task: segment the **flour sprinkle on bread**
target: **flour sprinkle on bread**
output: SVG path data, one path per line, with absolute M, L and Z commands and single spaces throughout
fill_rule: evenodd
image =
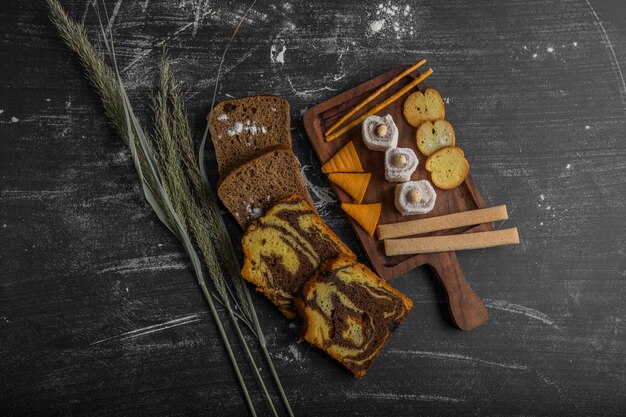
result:
M 222 176 L 239 164 L 271 146 L 280 145 L 291 148 L 290 119 L 290 107 L 288 101 L 282 98 L 273 96 L 253 96 L 237 99 L 227 100 L 217 104 L 207 117 L 212 141 L 214 146 L 220 176 Z

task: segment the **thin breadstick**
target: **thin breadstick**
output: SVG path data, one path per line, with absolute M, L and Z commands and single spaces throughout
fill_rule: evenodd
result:
M 387 224 L 378 226 L 377 231 L 378 239 L 389 239 L 415 235 L 467 226 L 509 219 L 505 204 L 495 207 L 473 210 L 429 218 Z
M 425 72 L 388 98 L 364 114 L 347 125 L 326 137 L 326 141 L 329 142 L 341 136 L 348 131 L 358 125 L 369 116 L 378 112 L 401 97 L 433 73 L 432 69 L 429 69 Z
M 423 59 L 418 62 L 395 77 L 380 87 L 373 93 L 351 110 L 338 120 L 328 129 L 324 133 L 325 137 L 329 135 L 338 128 L 353 115 L 367 104 L 377 97 L 389 88 L 395 84 L 401 79 L 426 63 L 426 59 Z
M 483 232 L 452 235 L 413 238 L 403 239 L 389 239 L 384 241 L 385 253 L 388 256 L 442 252 L 485 248 L 519 243 L 519 237 L 517 227 L 508 229 Z

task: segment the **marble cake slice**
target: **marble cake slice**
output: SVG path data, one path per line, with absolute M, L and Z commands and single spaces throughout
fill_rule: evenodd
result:
M 245 160 L 261 152 L 270 146 L 281 145 L 291 149 L 290 116 L 290 107 L 288 101 L 282 98 L 274 96 L 254 96 L 237 99 L 226 100 L 216 105 L 207 117 L 210 132 L 215 151 L 220 177 Z
M 295 317 L 294 297 L 304 282 L 313 276 L 320 263 L 341 253 L 352 260 L 356 256 L 332 231 L 306 201 L 296 194 L 278 202 L 266 212 L 266 214 L 250 224 L 242 239 L 244 262 L 241 275 L 248 281 L 252 283 L 278 307 L 283 314 L 289 318 Z
M 296 301 L 297 310 L 304 320 L 303 338 L 324 351 L 338 361 L 359 378 L 363 377 L 374 360 L 396 329 L 412 308 L 411 300 L 392 287 L 365 266 L 354 259 L 341 255 L 335 258 L 322 263 L 315 276 L 305 283 Z

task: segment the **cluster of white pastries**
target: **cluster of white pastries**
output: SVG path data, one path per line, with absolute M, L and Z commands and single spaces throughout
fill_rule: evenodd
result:
M 362 135 L 364 143 L 371 151 L 384 151 L 385 177 L 386 181 L 399 183 L 395 190 L 395 206 L 404 215 L 422 214 L 430 212 L 434 206 L 436 198 L 436 193 L 429 181 L 425 180 L 415 181 L 410 181 L 419 163 L 417 156 L 411 148 L 404 148 L 398 147 L 398 130 L 392 116 L 388 114 L 384 117 L 374 115 L 366 118 L 362 124 Z

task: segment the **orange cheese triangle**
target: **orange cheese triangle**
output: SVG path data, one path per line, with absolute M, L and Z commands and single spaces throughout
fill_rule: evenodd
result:
M 371 177 L 371 173 L 330 173 L 328 177 L 331 182 L 339 186 L 351 196 L 356 203 L 361 203 L 365 194 Z
M 354 145 L 352 141 L 351 141 L 341 149 L 327 162 L 322 166 L 322 170 L 324 173 L 349 172 L 364 172 Z
M 341 206 L 344 211 L 360 225 L 361 225 L 366 232 L 372 237 L 378 223 L 382 207 L 382 203 L 364 204 L 356 204 L 342 203 Z

